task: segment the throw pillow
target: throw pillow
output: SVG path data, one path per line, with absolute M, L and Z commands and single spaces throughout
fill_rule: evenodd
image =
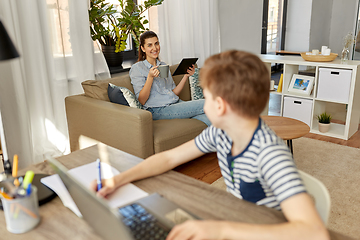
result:
M 135 95 L 128 89 L 124 87 L 120 87 L 113 84 L 109 83 L 108 88 L 108 96 L 111 102 L 120 104 L 136 108 L 143 109 L 143 107 L 138 100 L 137 100 Z
M 195 72 L 192 76 L 189 77 L 190 90 L 191 96 L 191 100 L 195 100 L 202 99 L 204 98 L 203 94 L 203 90 L 200 85 L 199 78 L 199 73 L 200 69 L 196 67 Z

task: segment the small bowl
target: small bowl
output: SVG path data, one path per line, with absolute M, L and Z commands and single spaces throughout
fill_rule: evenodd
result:
M 335 53 L 331 53 L 330 55 L 306 55 L 306 52 L 302 52 L 301 55 L 302 58 L 307 61 L 318 62 L 327 62 L 335 60 L 335 58 L 339 55 Z

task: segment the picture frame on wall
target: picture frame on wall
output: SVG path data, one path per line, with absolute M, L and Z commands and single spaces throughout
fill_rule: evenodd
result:
M 288 92 L 304 94 L 305 95 L 310 95 L 312 91 L 315 77 L 303 75 L 295 74 L 293 74 L 288 90 Z

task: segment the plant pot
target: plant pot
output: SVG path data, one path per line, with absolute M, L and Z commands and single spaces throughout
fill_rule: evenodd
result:
M 327 124 L 323 123 L 319 123 L 319 131 L 323 133 L 328 132 L 330 127 L 330 123 L 325 123 Z
M 106 60 L 108 67 L 119 67 L 122 65 L 123 61 L 123 52 L 120 52 L 116 53 L 115 50 L 115 46 L 106 46 L 102 45 L 102 51 Z

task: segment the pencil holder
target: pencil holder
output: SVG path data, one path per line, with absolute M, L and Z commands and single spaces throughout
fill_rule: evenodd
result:
M 12 233 L 18 234 L 27 232 L 37 226 L 40 220 L 40 217 L 38 209 L 38 204 L 37 189 L 35 186 L 31 186 L 32 191 L 29 196 L 19 197 L 9 200 L 2 198 L 3 208 L 6 222 L 7 230 Z

